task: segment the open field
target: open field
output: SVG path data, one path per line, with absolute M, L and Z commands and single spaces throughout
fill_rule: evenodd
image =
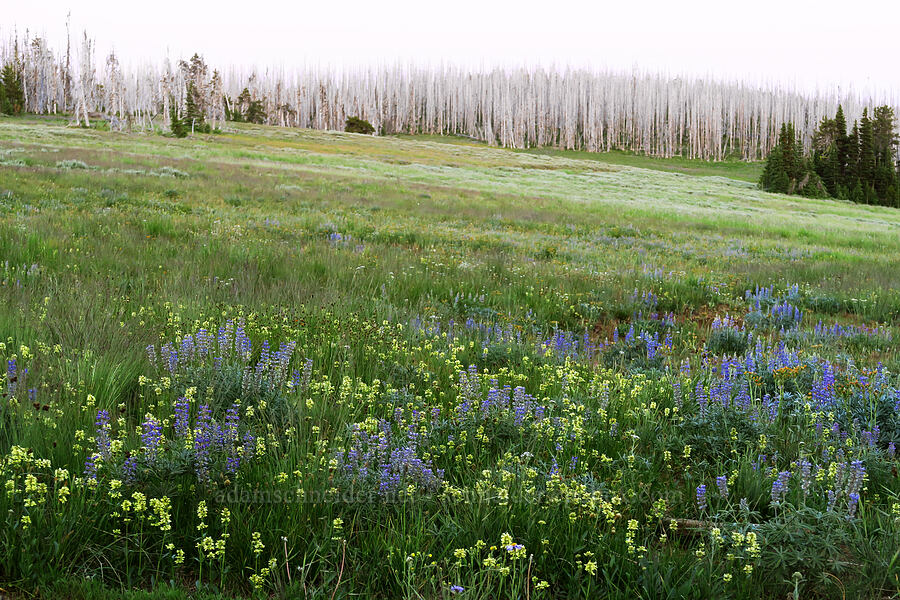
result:
M 751 183 L 760 166 L 551 151 L 509 151 L 457 140 L 369 136 L 229 124 L 225 134 L 184 139 L 71 128 L 51 119 L 0 118 L 0 353 L 7 366 L 0 409 L 0 511 L 0 589 L 25 597 L 119 597 L 128 588 L 135 598 L 227 597 L 334 598 L 786 598 L 888 598 L 900 595 L 900 490 L 896 446 L 900 441 L 900 210 L 767 194 Z

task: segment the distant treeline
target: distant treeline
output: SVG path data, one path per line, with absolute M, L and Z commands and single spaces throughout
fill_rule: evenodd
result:
M 894 109 L 885 105 L 870 110 L 864 107 L 861 119 L 854 123 L 849 133 L 843 108 L 839 105 L 834 118 L 823 118 L 813 136 L 811 147 L 805 151 L 793 125 L 789 123 L 782 125 L 778 142 L 768 156 L 760 184 L 763 190 L 814 197 L 834 197 L 860 203 L 877 204 L 900 207 L 900 176 L 898 172 L 897 153 L 898 140 Z
M 213 128 L 226 119 L 293 127 L 342 130 L 350 116 L 369 121 L 379 134 L 403 133 L 460 135 L 507 147 L 551 147 L 597 151 L 618 149 L 665 157 L 762 160 L 777 143 L 782 124 L 791 122 L 805 152 L 811 151 L 816 130 L 823 117 L 833 115 L 840 102 L 849 119 L 859 119 L 863 107 L 885 101 L 848 94 L 805 94 L 783 88 L 642 73 L 532 68 L 473 70 L 454 67 L 376 66 L 347 70 L 310 67 L 287 73 L 283 70 L 247 71 L 234 68 L 222 71 L 209 68 L 200 56 L 173 64 L 168 59 L 125 70 L 113 53 L 96 65 L 93 41 L 85 34 L 75 50 L 67 40 L 64 51 L 54 51 L 41 37 L 13 37 L 0 44 L 0 61 L 15 70 L 24 88 L 24 110 L 31 113 L 72 114 L 77 122 L 86 122 L 90 113 L 114 116 L 118 125 L 139 128 L 169 128 L 172 114 L 184 119 L 190 109 L 195 126 L 199 116 Z

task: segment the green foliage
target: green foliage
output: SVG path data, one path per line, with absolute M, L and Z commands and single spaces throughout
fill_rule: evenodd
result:
M 746 332 L 731 328 L 720 328 L 711 332 L 707 341 L 707 347 L 712 354 L 719 355 L 725 354 L 730 355 L 737 355 L 745 351 L 748 346 L 748 337 Z
M 226 120 L 237 122 L 246 122 L 258 124 L 264 124 L 267 117 L 262 99 L 254 98 L 248 87 L 244 89 L 234 102 L 226 96 L 224 100 L 225 106 Z
M 24 84 L 21 78 L 18 70 L 14 62 L 7 62 L 0 71 L 0 108 L 0 112 L 7 114 L 14 115 L 22 113 L 25 105 Z
M 804 156 L 800 142 L 795 138 L 793 126 L 789 123 L 782 126 L 778 143 L 768 157 L 759 185 L 767 191 L 821 198 L 828 197 L 847 199 L 857 203 L 878 204 L 900 207 L 898 196 L 900 177 L 896 156 L 898 140 L 894 130 L 895 120 L 893 109 L 887 106 L 876 107 L 870 119 L 868 109 L 864 109 L 861 121 L 854 124 L 851 134 L 847 134 L 844 114 L 840 104 L 834 119 L 824 118 L 813 136 L 811 156 Z
M 244 121 L 243 114 L 239 106 L 235 105 L 234 101 L 229 96 L 223 96 L 223 105 L 226 121 L 239 122 Z
M 793 124 L 787 123 L 782 125 L 778 143 L 771 152 L 768 158 L 759 184 L 764 190 L 778 193 L 803 195 L 809 197 L 820 197 L 827 196 L 827 191 L 820 178 L 813 168 L 815 160 L 811 161 L 804 156 L 802 144 L 796 135 Z
M 252 99 L 249 103 L 245 116 L 245 120 L 250 123 L 259 124 L 264 124 L 267 118 L 262 99 Z
M 170 111 L 169 109 L 170 127 L 171 133 L 178 138 L 183 138 L 188 135 L 188 131 L 182 119 L 179 118 L 177 108 L 173 97 L 170 100 Z
M 193 82 L 189 81 L 187 85 L 186 94 L 184 115 L 182 123 L 185 130 L 202 133 L 210 133 L 211 129 L 209 125 L 205 121 L 203 112 L 198 101 L 198 92 Z
M 64 124 L 6 119 L 0 123 L 0 356 L 4 365 L 0 411 L 0 585 L 9 596 L 136 599 L 227 598 L 630 598 L 783 598 L 797 586 L 802 597 L 882 598 L 897 595 L 900 490 L 886 442 L 900 439 L 896 400 L 900 298 L 895 287 L 898 211 L 799 199 L 790 205 L 741 181 L 625 168 L 606 173 L 596 160 L 380 137 L 370 138 L 234 125 L 237 135 L 185 148 L 169 138 L 66 129 Z M 732 320 L 727 335 L 716 336 L 711 318 L 751 311 L 744 292 L 759 285 L 775 290 L 756 295 L 766 313 L 784 297 L 804 311 L 797 325 L 737 316 L 754 338 L 749 346 Z M 234 415 L 241 449 L 209 456 L 214 476 L 199 479 L 203 405 L 221 428 Z M 98 449 L 99 410 L 110 411 L 110 456 L 101 461 L 96 485 L 87 481 L 88 460 Z M 867 470 L 855 515 L 848 513 L 847 466 L 859 459 Z M 242 354 L 217 340 L 229 322 L 250 340 Z M 393 461 L 400 488 L 380 495 L 382 468 Z M 841 338 L 811 328 L 819 320 L 853 327 Z M 177 435 L 178 403 L 187 397 L 192 427 Z M 776 473 L 791 471 L 785 499 L 771 499 Z M 825 360 L 835 364 L 836 385 L 819 387 Z M 422 467 L 443 472 L 440 485 L 421 484 Z M 158 419 L 166 442 L 155 448 L 149 416 Z M 803 459 L 813 463 L 807 494 L 800 471 Z M 708 507 L 697 507 L 696 489 L 707 485 Z M 298 342 L 293 355 L 272 357 L 288 341 Z M 819 408 L 822 391 L 834 390 L 836 403 Z M 139 462 L 139 476 L 127 477 L 126 457 Z M 20 368 L 15 382 L 6 371 L 13 354 Z M 830 510 L 827 493 L 841 493 Z M 229 472 L 228 457 L 244 461 Z
M 375 131 L 374 127 L 366 120 L 353 116 L 347 118 L 345 125 L 345 132 L 364 134 L 373 134 Z
M 763 190 L 778 193 L 788 194 L 790 191 L 791 182 L 786 168 L 784 152 L 780 145 L 776 145 L 770 152 L 767 158 L 760 181 L 760 186 Z

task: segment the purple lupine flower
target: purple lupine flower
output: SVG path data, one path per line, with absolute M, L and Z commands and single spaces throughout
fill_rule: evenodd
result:
M 131 484 L 137 480 L 138 470 L 138 465 L 137 460 L 134 456 L 130 456 L 123 461 L 122 469 L 125 482 Z
M 86 458 L 84 472 L 86 478 L 97 482 L 98 466 L 99 454 L 93 453 Z
M 204 358 L 208 355 L 210 348 L 210 337 L 208 331 L 202 327 L 196 334 L 197 348 L 200 357 Z
M 784 500 L 788 491 L 788 485 L 791 475 L 791 471 L 782 471 L 777 475 L 776 479 L 773 483 L 771 494 L 771 498 L 772 502 L 780 502 Z
M 851 464 L 848 477 L 847 490 L 848 495 L 859 494 L 865 477 L 866 471 L 864 464 L 861 460 L 854 460 Z
M 858 505 L 860 497 L 859 494 L 854 492 L 849 494 L 848 499 L 848 517 L 852 519 L 855 515 Z
M 170 343 L 166 343 L 160 350 L 162 356 L 166 361 L 166 367 L 170 373 L 174 375 L 176 371 L 179 360 L 178 353 L 172 346 Z
M 146 352 L 150 363 L 155 369 L 157 366 L 157 353 L 154 345 L 151 344 L 146 347 Z
M 696 503 L 699 510 L 702 511 L 707 508 L 707 488 L 705 484 L 700 484 L 696 489 Z
M 175 416 L 174 429 L 177 437 L 186 439 L 190 431 L 190 402 L 185 397 L 181 397 L 176 401 L 174 410 Z
M 255 449 L 256 439 L 253 435 L 246 431 L 242 439 L 243 443 L 243 457 L 248 460 L 253 458 L 255 454 Z
M 161 445 L 162 437 L 162 426 L 159 420 L 149 415 L 142 425 L 142 435 L 141 433 L 142 444 L 145 450 L 147 457 L 150 462 L 155 462 Z
M 213 431 L 211 419 L 211 414 L 209 406 L 204 404 L 200 406 L 196 427 L 194 434 L 194 456 L 196 473 L 199 480 L 204 481 L 208 480 L 209 476 L 210 452 L 210 447 L 213 441 Z
M 238 439 L 239 417 L 239 405 L 235 403 L 226 410 L 224 431 L 223 432 L 225 445 L 230 448 Z
M 18 376 L 17 360 L 14 358 L 7 361 L 7 395 L 13 397 L 17 388 Z
M 110 435 L 110 416 L 107 410 L 103 409 L 98 411 L 95 423 L 96 428 L 96 436 L 95 436 L 98 453 L 104 458 L 108 458 L 110 453 L 111 444 Z
M 800 467 L 801 489 L 805 498 L 807 496 L 812 482 L 811 471 L 812 464 L 806 460 L 800 460 Z
M 726 476 L 723 475 L 716 478 L 716 484 L 718 488 L 719 492 L 722 497 L 728 497 L 728 485 Z
M 700 409 L 700 413 L 701 417 L 705 417 L 708 401 L 708 397 L 706 392 L 701 382 L 698 382 L 695 391 L 695 398 L 698 404 Z

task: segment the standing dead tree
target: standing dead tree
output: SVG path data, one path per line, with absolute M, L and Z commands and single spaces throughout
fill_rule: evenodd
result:
M 792 121 L 808 149 L 817 124 L 842 104 L 849 123 L 858 118 L 866 105 L 888 104 L 900 110 L 895 96 L 868 97 L 834 92 L 810 94 L 776 85 L 759 85 L 648 73 L 534 68 L 466 70 L 452 65 L 425 67 L 410 65 L 376 66 L 351 69 L 305 68 L 291 72 L 280 68 L 262 71 L 231 68 L 211 72 L 199 54 L 172 67 L 169 61 L 124 69 L 111 54 L 100 73 L 95 72 L 92 43 L 85 33 L 76 68 L 72 63 L 68 44 L 64 52 L 54 53 L 43 39 L 26 35 L 22 40 L 13 35 L 0 44 L 0 61 L 9 62 L 15 57 L 24 77 L 28 111 L 39 113 L 72 111 L 74 122 L 88 124 L 89 113 L 109 112 L 142 128 L 167 123 L 171 101 L 178 113 L 199 112 L 208 123 L 219 124 L 226 118 L 225 102 L 230 113 L 246 114 L 252 101 L 257 119 L 278 126 L 341 130 L 348 116 L 366 119 L 381 133 L 416 133 L 463 136 L 500 146 L 518 148 L 540 146 L 597 151 L 620 149 L 662 157 L 681 156 L 714 160 L 729 158 L 756 160 L 764 158 L 776 143 L 781 124 Z

